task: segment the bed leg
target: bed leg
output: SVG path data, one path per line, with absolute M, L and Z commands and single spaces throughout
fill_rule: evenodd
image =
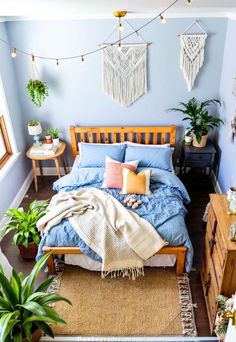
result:
M 185 260 L 186 250 L 180 250 L 180 252 L 179 250 L 177 254 L 176 269 L 176 275 L 178 276 L 183 274 L 184 272 L 184 268 Z
M 50 275 L 55 274 L 56 271 L 55 266 L 53 254 L 52 256 L 51 254 L 47 260 L 47 263 L 48 271 Z

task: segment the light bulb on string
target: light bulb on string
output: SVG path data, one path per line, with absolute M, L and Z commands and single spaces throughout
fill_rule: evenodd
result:
M 121 42 L 119 42 L 117 49 L 120 53 L 122 50 Z
M 123 27 L 120 16 L 119 18 L 119 26 L 118 27 L 119 31 L 123 31 Z
M 162 24 L 165 24 L 166 22 L 166 20 L 164 16 L 162 15 L 160 15 L 160 19 Z
M 35 65 L 35 57 L 36 56 L 32 55 L 32 65 Z
M 58 70 L 59 66 L 59 59 L 56 59 L 56 67 Z
M 188 4 L 190 5 L 192 2 L 192 0 L 187 0 Z
M 85 60 L 84 61 L 84 56 L 82 54 L 81 59 L 81 63 L 84 64 Z
M 11 53 L 12 58 L 15 58 L 17 54 L 16 52 L 16 48 L 14 48 Z

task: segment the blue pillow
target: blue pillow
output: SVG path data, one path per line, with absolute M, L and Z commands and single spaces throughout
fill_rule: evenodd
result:
M 81 143 L 79 144 L 80 154 L 80 161 L 78 165 L 78 167 L 105 167 L 105 164 L 106 156 L 108 156 L 120 162 L 123 162 L 126 145 L 124 144 L 109 144 L 87 143 Z
M 164 148 L 162 147 L 150 146 L 152 147 L 144 146 L 145 147 L 127 145 L 127 147 L 125 153 L 125 158 L 124 162 L 126 162 L 134 160 L 139 160 L 139 167 L 149 167 L 158 168 L 172 172 L 174 170 L 172 160 L 173 148 L 169 147 Z

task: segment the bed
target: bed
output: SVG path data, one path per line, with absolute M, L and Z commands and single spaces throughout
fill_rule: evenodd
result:
M 176 132 L 176 126 L 158 126 L 136 127 L 87 127 L 71 126 L 70 131 L 72 154 L 75 161 L 72 171 L 69 175 L 65 176 L 54 183 L 54 189 L 58 191 L 70 191 L 79 189 L 82 186 L 94 186 L 100 189 L 104 170 L 102 169 L 81 169 L 77 168 L 78 159 L 80 154 L 78 142 L 97 143 L 107 144 L 112 143 L 122 143 L 126 141 L 147 145 L 168 144 L 173 147 L 175 146 Z M 163 247 L 157 254 L 160 256 L 176 256 L 176 274 L 179 275 L 185 271 L 190 272 L 192 263 L 193 253 L 192 245 L 190 241 L 184 219 L 186 212 L 184 204 L 189 202 L 189 198 L 186 190 L 183 185 L 173 172 L 164 171 L 159 169 L 154 169 L 153 176 L 153 180 L 154 198 L 156 193 L 160 197 L 161 191 L 169 194 L 162 197 L 170 196 L 171 200 L 176 199 L 177 207 L 176 211 L 171 217 L 164 219 L 157 224 L 152 222 L 153 218 L 150 220 L 160 234 L 165 236 L 166 231 L 170 242 L 167 247 Z M 44 253 L 52 253 L 47 262 L 48 269 L 51 274 L 55 273 L 54 255 L 62 255 L 69 256 L 73 259 L 74 255 L 86 254 L 87 246 L 84 246 L 83 241 L 78 242 L 67 222 L 64 221 L 60 227 L 55 227 L 53 238 L 48 235 L 42 238 L 39 248 L 38 258 Z M 120 201 L 124 198 L 116 192 L 110 190 L 110 194 Z M 147 213 L 142 210 L 138 214 L 146 219 Z M 67 236 L 67 240 L 63 236 L 60 241 L 59 236 L 63 230 Z M 92 259 L 99 262 L 98 258 L 92 256 L 93 251 L 89 250 Z M 93 182 L 87 182 L 88 175 L 91 175 Z M 157 208 L 155 203 L 153 209 Z

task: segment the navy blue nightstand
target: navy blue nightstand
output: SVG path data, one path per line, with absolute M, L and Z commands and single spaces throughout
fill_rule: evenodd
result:
M 183 173 L 186 181 L 188 183 L 194 179 L 198 175 L 204 171 L 206 173 L 207 168 L 209 168 L 209 176 L 211 173 L 215 158 L 216 150 L 212 142 L 208 139 L 207 145 L 202 148 L 198 148 L 193 146 L 189 146 L 184 144 L 182 146 L 182 150 L 180 164 L 180 177 Z M 190 168 L 187 173 L 186 168 Z

